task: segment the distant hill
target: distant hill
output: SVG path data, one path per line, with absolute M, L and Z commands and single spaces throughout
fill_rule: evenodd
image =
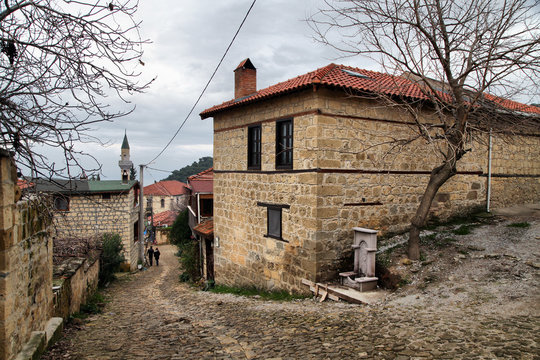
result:
M 184 167 L 178 170 L 174 170 L 170 176 L 162 180 L 177 180 L 186 183 L 189 176 L 197 174 L 209 168 L 213 167 L 213 157 L 201 157 L 197 162 L 193 162 L 193 164 Z

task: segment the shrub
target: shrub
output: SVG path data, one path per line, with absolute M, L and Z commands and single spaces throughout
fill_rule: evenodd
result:
M 512 223 L 506 226 L 509 227 L 522 228 L 526 228 L 530 227 L 530 223 L 526 222 L 519 222 L 515 223 Z
M 189 241 L 192 235 L 191 230 L 189 226 L 189 214 L 187 209 L 183 210 L 185 211 L 180 212 L 172 226 L 169 235 L 169 239 L 171 243 L 177 245 L 182 244 Z
M 181 243 L 177 243 L 179 250 L 179 258 L 181 264 L 184 271 L 180 276 L 180 280 L 184 282 L 190 281 L 193 282 L 199 279 L 199 253 L 198 242 L 189 240 Z
M 122 241 L 120 235 L 116 233 L 107 233 L 102 236 L 102 252 L 100 257 L 100 261 L 99 284 L 102 286 L 115 279 L 115 272 L 119 271 L 120 266 L 125 260 L 124 256 L 122 255 L 123 247 Z

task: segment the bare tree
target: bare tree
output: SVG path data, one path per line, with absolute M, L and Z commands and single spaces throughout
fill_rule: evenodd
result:
M 140 24 L 133 18 L 139 2 L 130 0 L 5 0 L 0 3 L 0 146 L 14 152 L 17 165 L 42 176 L 63 175 L 71 176 L 70 171 L 77 168 L 84 173 L 81 158 L 91 156 L 76 146 L 87 141 L 100 141 L 87 133 L 97 123 L 114 120 L 133 111 L 132 106 L 112 107 L 111 100 L 127 102 L 126 95 L 143 91 L 150 83 L 137 80 L 140 74 L 136 69 L 137 65 L 142 66 L 142 46 L 146 41 L 141 39 L 138 30 Z M 46 156 L 47 148 L 58 148 L 62 151 L 65 162 L 61 164 L 50 163 Z M 100 169 L 96 160 L 96 169 L 85 169 L 89 171 Z
M 414 137 L 424 139 L 426 144 L 438 144 L 441 162 L 432 169 L 429 181 L 411 224 L 408 255 L 412 259 L 419 259 L 419 234 L 427 219 L 432 202 L 440 187 L 455 174 L 458 161 L 468 152 L 467 141 L 476 131 L 492 128 L 500 132 L 519 131 L 532 127 L 537 131 L 540 126 L 538 114 L 503 99 L 515 96 L 538 95 L 540 75 L 540 2 L 536 0 L 338 0 L 325 2 L 326 6 L 308 20 L 318 40 L 336 49 L 343 55 L 366 55 L 380 62 L 386 72 L 405 76 L 417 83 L 422 90 L 423 100 L 413 102 L 405 97 L 380 95 L 380 99 L 404 107 L 416 124 Z M 395 140 L 403 145 L 411 142 L 414 138 Z M 426 108 L 435 115 L 426 120 Z

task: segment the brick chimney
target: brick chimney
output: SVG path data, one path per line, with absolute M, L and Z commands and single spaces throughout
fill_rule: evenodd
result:
M 240 63 L 234 71 L 235 75 L 235 99 L 249 95 L 253 94 L 257 91 L 256 80 L 256 69 L 253 65 L 249 58 L 247 58 Z

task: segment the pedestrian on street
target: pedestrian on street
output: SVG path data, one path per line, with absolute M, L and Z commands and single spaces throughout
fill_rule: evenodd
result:
M 150 246 L 150 247 L 147 251 L 148 256 L 149 260 L 149 265 L 152 266 L 153 264 L 153 259 L 155 252 L 152 246 Z M 157 248 L 156 249 L 157 251 Z
M 154 255 L 156 262 L 156 266 L 159 266 L 159 262 L 160 252 L 158 248 L 156 246 L 155 252 L 154 250 Z

